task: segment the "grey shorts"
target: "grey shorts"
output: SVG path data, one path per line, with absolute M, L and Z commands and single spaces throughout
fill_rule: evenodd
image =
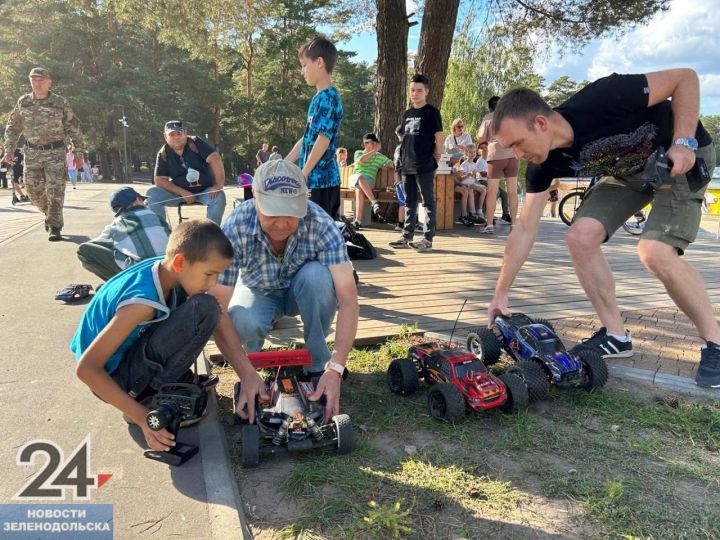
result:
M 685 174 L 676 177 L 672 188 L 655 191 L 636 182 L 629 182 L 623 178 L 613 177 L 605 177 L 586 194 L 582 204 L 575 214 L 575 220 L 584 217 L 589 217 L 601 222 L 607 234 L 606 241 L 632 216 L 650 203 L 652 206 L 641 238 L 659 241 L 674 247 L 682 255 L 689 244 L 695 240 L 699 227 L 701 216 L 701 208 L 706 187 L 694 193 L 689 189 Z M 696 156 L 705 159 L 709 172 L 713 170 L 716 161 L 714 144 L 697 149 Z

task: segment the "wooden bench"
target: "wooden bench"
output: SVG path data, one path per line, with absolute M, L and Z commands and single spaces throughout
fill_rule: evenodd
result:
M 455 197 L 453 175 L 445 174 L 435 174 L 436 230 L 443 230 L 452 229 L 454 225 L 454 205 Z M 393 170 L 382 169 L 377 173 L 373 189 L 373 193 L 380 203 L 396 204 L 394 193 L 395 178 Z M 352 202 L 354 211 L 355 190 L 349 187 L 350 176 L 352 175 L 353 166 L 340 167 L 341 179 L 341 205 L 348 199 Z M 370 222 L 370 204 L 365 204 L 365 211 L 364 222 Z

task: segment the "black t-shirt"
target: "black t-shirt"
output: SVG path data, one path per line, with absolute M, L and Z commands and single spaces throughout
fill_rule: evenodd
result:
M 429 103 L 420 108 L 411 108 L 405 111 L 403 118 L 404 136 L 401 149 L 402 174 L 413 174 L 434 171 L 437 167 L 437 163 L 434 158 L 435 144 L 435 134 L 442 131 L 442 123 L 440 111 Z
M 193 193 L 199 192 L 215 184 L 214 173 L 206 160 L 209 155 L 215 152 L 214 148 L 198 137 L 192 136 L 186 142 L 182 155 L 178 155 L 169 145 L 165 144 L 157 154 L 154 176 L 169 177 L 174 184 Z M 199 171 L 199 186 L 189 186 L 186 176 L 189 168 Z
M 673 138 L 673 117 L 669 99 L 648 108 L 649 90 L 645 74 L 625 75 L 613 74 L 589 84 L 556 109 L 573 127 L 574 137 L 573 147 L 552 150 L 543 164 L 528 164 L 526 175 L 526 188 L 528 193 L 538 193 L 547 190 L 554 178 L 572 176 L 589 177 L 599 175 L 620 177 L 639 173 L 644 169 L 647 158 L 659 145 L 669 149 Z M 713 140 L 699 121 L 695 134 L 699 147 L 709 145 Z

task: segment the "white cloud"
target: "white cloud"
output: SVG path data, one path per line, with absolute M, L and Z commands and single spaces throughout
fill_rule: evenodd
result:
M 549 83 L 560 75 L 567 74 L 578 80 L 593 80 L 611 73 L 640 73 L 675 67 L 690 67 L 699 72 L 703 99 L 701 109 L 704 114 L 720 114 L 720 0 L 707 0 L 700 2 L 688 2 L 684 0 L 673 0 L 668 11 L 658 14 L 646 25 L 629 32 L 619 38 L 606 38 L 592 42 L 579 54 L 558 58 L 554 55 L 547 59 L 536 62 L 536 67 Z

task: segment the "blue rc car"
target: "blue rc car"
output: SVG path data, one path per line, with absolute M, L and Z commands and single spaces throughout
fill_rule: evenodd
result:
M 535 401 L 545 397 L 549 384 L 559 387 L 566 387 L 590 389 L 604 386 L 608 377 L 608 369 L 604 359 L 598 353 L 587 349 L 567 350 L 548 321 L 540 319 L 533 319 L 523 314 L 517 313 L 508 317 L 500 316 L 495 318 L 492 329 L 478 328 L 469 332 L 467 339 L 467 346 L 485 365 L 491 365 L 497 362 L 503 349 L 513 358 L 518 368 L 518 374 L 526 380 L 531 400 Z M 545 379 L 543 385 L 536 382 Z M 544 377 L 537 377 L 540 372 Z

